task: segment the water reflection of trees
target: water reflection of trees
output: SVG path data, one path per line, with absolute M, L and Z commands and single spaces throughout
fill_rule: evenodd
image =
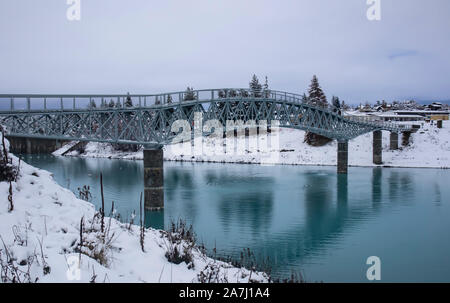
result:
M 168 167 L 165 172 L 164 182 L 166 198 L 165 199 L 165 204 L 170 203 L 172 208 L 177 208 L 177 212 L 183 213 L 183 218 L 189 218 L 190 220 L 194 220 L 198 212 L 198 205 L 200 202 L 196 200 L 196 193 L 199 188 L 195 180 L 195 173 L 193 167 Z
M 307 181 L 304 192 L 305 224 L 291 225 L 294 227 L 283 233 L 287 236 L 283 239 L 269 236 L 264 241 L 251 248 L 256 251 L 265 251 L 271 260 L 283 260 L 283 264 L 301 264 L 308 257 L 323 253 L 337 242 L 347 233 L 360 223 L 376 215 L 382 214 L 382 209 L 387 210 L 395 206 L 395 202 L 412 203 L 404 201 L 404 196 L 415 195 L 415 183 L 410 171 L 406 170 L 390 170 L 379 168 L 373 168 L 370 175 L 361 183 L 359 178 L 357 181 L 370 189 L 367 193 L 368 200 L 363 203 L 358 203 L 350 198 L 353 191 L 362 190 L 352 187 L 352 176 L 338 175 L 311 172 L 304 174 Z M 387 191 L 383 191 L 383 174 L 381 170 L 388 173 Z M 278 264 L 273 264 L 275 270 Z
M 226 172 L 217 172 L 209 171 L 205 176 L 207 184 L 211 186 L 220 186 L 220 195 L 218 201 L 218 207 L 219 217 L 225 231 L 229 231 L 231 226 L 236 226 L 240 231 L 244 230 L 248 230 L 256 236 L 261 232 L 269 229 L 273 214 L 274 192 L 274 181 L 272 177 L 249 175 L 242 176 Z

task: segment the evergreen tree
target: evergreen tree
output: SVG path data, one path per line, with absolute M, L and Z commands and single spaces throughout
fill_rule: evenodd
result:
M 169 94 L 167 97 L 167 101 L 166 99 L 167 104 L 171 104 L 173 101 L 172 96 Z
M 93 109 L 95 109 L 97 107 L 96 104 L 95 100 L 91 99 L 93 100 L 90 100 L 90 102 L 88 106 L 88 108 Z
M 196 99 L 195 93 L 193 89 L 194 88 L 188 87 L 187 88 L 184 94 L 183 101 L 191 101 Z
M 251 91 L 253 97 L 257 97 L 255 98 L 261 97 L 262 85 L 260 84 L 258 79 L 256 75 L 254 74 L 250 83 L 249 82 L 249 87 Z
M 114 108 L 115 107 L 115 103 L 113 99 L 112 98 L 108 104 L 109 109 L 110 108 Z
M 327 100 L 325 95 L 319 84 L 318 79 L 315 74 L 311 81 L 311 83 L 308 91 L 309 95 L 309 100 L 312 105 L 320 106 L 325 107 L 327 106 Z
M 239 95 L 243 98 L 248 98 L 249 96 L 249 94 L 247 90 L 241 89 L 239 93 Z
M 341 103 L 338 97 L 334 96 L 332 98 L 332 102 L 331 102 L 334 107 L 338 109 L 342 108 L 341 107 Z
M 326 97 L 321 88 L 318 81 L 316 75 L 314 75 L 311 82 L 308 92 L 309 93 L 308 102 L 309 103 L 316 106 L 327 107 L 328 103 Z M 326 144 L 332 141 L 332 139 L 310 132 L 306 132 L 304 140 L 307 144 L 314 146 L 321 146 Z
M 122 108 L 122 105 L 119 98 L 118 99 L 115 104 L 115 107 L 118 108 Z
M 133 107 L 133 103 L 131 97 L 129 93 L 127 93 L 126 102 L 125 100 L 124 106 L 127 107 Z

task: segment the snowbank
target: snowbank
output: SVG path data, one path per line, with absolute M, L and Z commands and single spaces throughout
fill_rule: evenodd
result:
M 257 281 L 267 281 L 267 275 L 260 273 L 250 272 L 207 257 L 197 247 L 192 250 L 193 263 L 189 265 L 184 262 L 179 264 L 169 263 L 165 255 L 169 247 L 173 247 L 166 232 L 153 229 L 145 229 L 144 252 L 141 248 L 140 239 L 140 226 L 124 224 L 112 218 L 105 218 L 105 229 L 109 230 L 106 245 L 99 242 L 101 235 L 98 214 L 91 204 L 77 198 L 71 191 L 61 187 L 53 179 L 50 173 L 20 162 L 20 175 L 17 181 L 11 183 L 14 209 L 8 213 L 9 204 L 8 197 L 10 183 L 0 181 L 0 258 L 3 264 L 2 269 L 9 269 L 18 271 L 8 273 L 9 277 L 19 276 L 21 281 L 42 282 L 88 282 L 94 280 L 98 282 L 198 282 L 200 277 L 218 277 L 218 281 L 247 282 L 251 279 Z M 96 247 L 91 255 L 77 253 L 80 241 L 80 227 L 81 217 L 84 222 L 83 243 L 90 243 Z M 14 165 L 19 165 L 19 159 L 11 155 Z M 12 260 L 13 267 L 6 268 L 7 260 Z M 111 205 L 106 205 L 105 210 L 111 209 Z M 182 242 L 180 247 L 189 244 Z M 82 251 L 90 248 L 86 246 Z M 80 267 L 76 266 L 80 260 Z M 2 277 L 6 272 L 2 271 Z
M 164 148 L 164 160 L 239 163 L 262 163 L 301 165 L 336 165 L 337 157 L 337 143 L 334 141 L 322 147 L 313 147 L 303 143 L 304 131 L 291 129 L 281 129 L 279 137 L 280 142 L 279 149 L 273 151 L 269 160 L 261 153 L 247 150 L 242 154 L 226 154 L 209 156 L 204 154 L 195 156 L 177 152 L 179 145 L 169 145 Z M 401 135 L 399 141 L 400 150 L 389 151 L 389 132 L 383 131 L 383 161 L 385 166 L 403 167 L 450 168 L 450 121 L 444 121 L 442 129 L 438 129 L 435 125 L 424 123 L 421 129 L 416 133 L 412 134 L 409 146 L 401 147 Z M 349 166 L 375 166 L 372 162 L 372 133 L 368 133 L 349 141 Z M 74 152 L 67 154 L 72 156 L 87 157 L 99 157 L 129 159 L 143 159 L 142 151 L 130 153 L 114 151 L 110 144 L 90 142 L 86 147 L 85 153 L 81 154 Z M 225 144 L 224 139 L 204 138 L 204 146 L 210 150 Z M 55 152 L 56 156 L 62 153 L 64 148 Z M 240 138 L 241 143 L 246 138 Z

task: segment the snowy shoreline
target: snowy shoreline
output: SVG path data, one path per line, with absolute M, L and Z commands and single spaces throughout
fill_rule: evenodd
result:
M 141 230 L 140 226 L 128 223 L 122 223 L 114 218 L 114 210 L 108 215 L 111 205 L 110 201 L 106 201 L 104 223 L 102 227 L 100 214 L 91 203 L 77 198 L 73 192 L 57 184 L 50 172 L 31 166 L 9 152 L 9 156 L 14 166 L 21 166 L 17 180 L 10 182 L 0 182 L 0 246 L 1 282 L 148 282 L 152 283 L 167 282 L 173 283 L 196 282 L 270 282 L 270 277 L 264 273 L 245 269 L 208 257 L 200 247 L 180 236 L 181 232 L 169 232 L 146 227 L 143 245 L 140 241 Z M 189 261 L 169 262 L 167 252 L 173 253 L 178 249 L 177 258 L 189 254 Z M 13 209 L 8 198 L 11 188 Z
M 349 141 L 349 167 L 374 167 L 397 168 L 427 168 L 450 169 L 450 121 L 444 121 L 444 127 L 440 130 L 434 125 L 424 124 L 417 133 L 412 133 L 409 146 L 401 146 L 401 136 L 399 136 L 399 150 L 389 151 L 389 132 L 383 131 L 383 165 L 375 165 L 372 161 L 372 133 L 367 133 Z M 288 129 L 281 129 L 279 136 L 279 150 L 274 151 L 272 155 L 277 160 L 272 162 L 262 159 L 262 155 L 257 152 L 253 153 L 248 151 L 244 154 L 238 155 L 228 155 L 224 154 L 212 156 L 202 155 L 193 156 L 173 151 L 180 146 L 172 145 L 164 146 L 164 161 L 216 163 L 253 164 L 261 164 L 263 160 L 266 165 L 294 165 L 317 166 L 336 166 L 337 151 L 336 140 L 320 147 L 312 147 L 303 142 L 304 132 L 300 130 Z M 91 142 L 86 145 L 84 153 L 73 152 L 66 154 L 69 156 L 91 158 L 102 158 L 132 160 L 143 160 L 142 150 L 135 152 L 117 152 L 108 144 Z M 224 146 L 224 140 L 215 138 L 203 138 L 204 148 L 210 151 L 217 146 Z M 66 151 L 68 147 L 64 147 L 52 154 L 60 155 Z M 237 138 L 238 143 L 245 144 L 245 138 Z

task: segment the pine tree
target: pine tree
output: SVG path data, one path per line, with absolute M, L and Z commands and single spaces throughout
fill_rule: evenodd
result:
M 311 82 L 308 92 L 309 93 L 308 102 L 309 103 L 315 106 L 327 107 L 328 103 L 326 97 L 321 88 L 318 81 L 316 75 L 314 75 Z M 326 144 L 332 141 L 332 139 L 310 132 L 306 132 L 304 140 L 307 144 L 314 146 L 321 146 Z
M 173 101 L 172 96 L 169 94 L 167 97 L 167 101 L 166 99 L 167 104 L 171 104 Z
M 254 97 L 259 98 L 257 97 L 261 97 L 262 86 L 259 82 L 259 81 L 256 75 L 254 74 L 250 83 L 249 82 L 249 87 L 253 96 Z
M 125 102 L 124 106 L 127 107 L 133 107 L 133 103 L 131 97 L 129 93 L 127 93 L 126 101 Z
M 88 107 L 91 109 L 95 109 L 97 107 L 96 104 L 95 100 L 92 99 L 92 101 L 91 99 Z
M 338 97 L 334 96 L 332 96 L 332 102 L 331 102 L 334 107 L 338 109 L 342 108 L 341 107 L 341 103 Z
M 327 100 L 325 95 L 319 84 L 318 79 L 315 74 L 311 81 L 311 83 L 308 91 L 309 95 L 309 100 L 312 105 L 320 106 L 325 107 L 327 106 Z
M 197 99 L 195 97 L 195 93 L 193 89 L 194 88 L 188 87 L 187 88 L 184 94 L 183 100 L 185 101 L 189 101 Z
M 108 104 L 109 109 L 110 108 L 114 108 L 115 107 L 115 103 L 113 99 L 112 98 Z

